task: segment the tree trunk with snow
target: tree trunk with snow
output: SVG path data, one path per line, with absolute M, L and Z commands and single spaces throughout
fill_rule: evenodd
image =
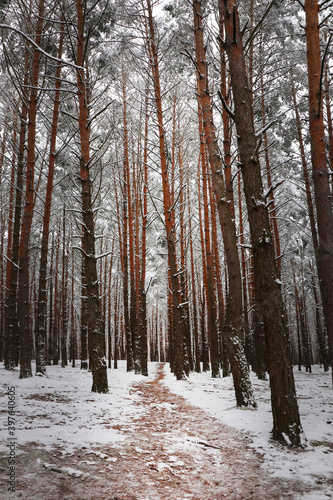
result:
M 19 321 L 20 343 L 20 378 L 28 378 L 32 376 L 31 363 L 31 334 L 29 317 L 31 313 L 30 309 L 29 286 L 29 256 L 30 240 L 34 206 L 34 184 L 35 162 L 36 126 L 38 94 L 38 80 L 40 68 L 40 62 L 41 54 L 38 48 L 41 44 L 44 21 L 44 0 L 39 0 L 35 42 L 37 46 L 34 50 L 31 71 L 31 86 L 29 104 L 28 119 L 27 160 L 25 202 L 22 220 L 19 251 L 19 298 L 18 303 Z
M 270 229 L 268 209 L 264 195 L 254 127 L 251 100 L 251 93 L 246 73 L 245 58 L 240 27 L 237 5 L 235 0 L 219 0 L 219 7 L 224 20 L 225 30 L 225 48 L 228 56 L 234 102 L 234 117 L 237 130 L 243 181 L 248 213 L 253 248 L 255 293 L 261 307 L 265 330 L 270 381 L 273 418 L 273 438 L 297 446 L 302 445 L 302 430 L 296 396 L 293 372 L 291 363 L 289 342 L 287 333 L 281 287 L 281 282 L 279 281 Z
M 240 337 L 240 322 L 242 310 L 242 293 L 240 267 L 236 238 L 236 228 L 228 204 L 228 199 L 223 174 L 223 166 L 218 147 L 212 112 L 212 104 L 208 86 L 208 79 L 206 57 L 206 53 L 204 45 L 201 1 L 196 0 L 193 4 L 194 24 L 196 55 L 196 66 L 198 71 L 199 93 L 201 108 L 203 125 L 204 137 L 207 147 L 212 175 L 212 183 L 218 210 L 226 257 L 229 281 L 229 294 L 226 306 L 226 314 L 223 332 L 233 377 L 237 406 L 256 406 L 254 398 L 244 349 Z
M 19 343 L 17 337 L 18 328 L 17 321 L 17 300 L 18 262 L 20 231 L 21 215 L 22 211 L 23 177 L 24 166 L 23 162 L 26 128 L 27 105 L 23 99 L 20 118 L 20 129 L 18 145 L 17 168 L 15 190 L 15 196 L 13 195 L 13 213 L 9 220 L 13 218 L 12 223 L 12 228 L 8 227 L 8 242 L 6 276 L 5 310 L 4 327 L 4 365 L 6 369 L 13 369 L 16 364 L 17 353 L 19 348 Z M 11 181 L 11 186 L 14 187 L 15 171 L 15 158 L 13 152 L 13 159 Z M 27 71 L 28 57 L 28 50 L 26 50 L 25 59 L 25 67 Z M 28 84 L 28 71 L 25 72 L 24 84 Z M 14 148 L 17 141 L 13 140 Z
M 92 357 L 90 361 L 93 379 L 92 391 L 102 393 L 108 392 L 107 369 L 105 355 L 105 339 L 97 274 L 97 265 L 95 251 L 94 217 L 92 201 L 92 182 L 90 174 L 90 133 L 87 85 L 84 66 L 88 40 L 85 36 L 85 2 L 81 0 L 76 0 L 77 24 L 77 64 L 81 68 L 77 70 L 77 82 L 79 106 L 80 157 L 80 171 L 82 195 L 83 241 L 82 249 L 84 254 L 87 301 L 87 317 L 89 341 Z
M 139 288 L 139 331 L 141 362 L 141 373 L 146 376 L 148 375 L 148 346 L 147 327 L 146 280 L 147 241 L 148 204 L 148 125 L 149 121 L 148 108 L 148 96 L 146 97 L 146 104 L 144 141 L 143 164 L 143 190 L 142 194 L 143 200 L 142 230 L 141 235 L 141 268 Z
M 46 371 L 46 354 L 45 350 L 46 340 L 46 331 L 47 291 L 47 275 L 48 253 L 49 233 L 54 172 L 56 151 L 56 145 L 59 111 L 60 102 L 61 74 L 61 65 L 58 63 L 55 74 L 55 91 L 51 135 L 48 174 L 44 208 L 41 252 L 39 278 L 38 299 L 37 314 L 35 330 L 36 348 L 36 373 L 44 374 Z M 58 52 L 58 59 L 62 58 L 63 43 L 64 35 L 64 26 L 62 25 L 60 36 Z

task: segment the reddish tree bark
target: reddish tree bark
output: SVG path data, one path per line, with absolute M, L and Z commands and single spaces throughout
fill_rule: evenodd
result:
M 208 80 L 206 56 L 204 44 L 201 5 L 201 1 L 197 0 L 193 2 L 194 25 L 196 53 L 196 66 L 198 71 L 199 91 L 199 97 L 202 109 L 202 114 L 204 137 L 207 147 L 212 175 L 212 180 L 221 227 L 228 271 L 229 283 L 229 293 L 226 308 L 226 314 L 223 332 L 233 377 L 237 406 L 256 406 L 253 395 L 244 349 L 240 337 L 240 321 L 242 309 L 242 295 L 240 265 L 236 240 L 236 231 L 231 212 L 228 206 L 228 198 L 226 194 L 226 188 L 223 176 L 223 164 L 219 153 L 212 112 L 212 105 L 208 85 Z
M 324 91 L 326 108 L 327 123 L 328 143 L 329 144 L 328 153 L 331 170 L 333 170 L 333 126 L 331 106 L 330 99 L 330 89 L 329 72 L 329 68 L 327 62 L 325 65 L 324 87 Z M 333 176 L 332 175 L 331 184 L 331 190 L 333 193 Z M 325 41 L 327 41 L 327 36 L 325 36 Z
M 87 312 L 89 343 L 91 347 L 92 358 L 90 359 L 93 378 L 92 391 L 102 393 L 108 392 L 107 369 L 105 355 L 105 338 L 102 317 L 95 250 L 95 242 L 94 219 L 92 200 L 92 182 L 90 174 L 90 142 L 89 103 L 86 76 L 84 66 L 87 53 L 87 44 L 89 40 L 85 35 L 85 2 L 81 0 L 76 0 L 77 28 L 76 62 L 80 69 L 77 69 L 77 81 L 79 108 L 80 157 L 80 171 L 82 194 L 83 241 L 82 249 L 85 259 L 86 285 L 87 295 Z
M 320 88 L 321 84 L 321 58 L 319 28 L 319 6 L 317 0 L 305 0 L 306 25 L 307 55 L 309 98 L 309 115 L 312 169 L 317 218 L 318 240 L 318 249 L 316 260 L 324 315 L 329 341 L 331 360 L 332 365 L 333 361 L 333 219 L 332 204 L 325 146 L 325 132 L 324 127 L 322 93 Z
M 293 72 L 291 68 L 291 80 L 292 94 L 295 113 L 297 130 L 302 164 L 303 174 L 305 185 L 310 225 L 314 247 L 315 253 L 319 252 L 318 251 L 318 238 L 316 225 L 315 220 L 313 203 L 311 189 L 309 180 L 309 176 L 305 153 L 303 138 L 302 133 L 302 126 L 297 103 L 296 97 L 296 93 L 294 81 Z
M 202 111 L 199 106 L 199 127 L 201 142 L 202 157 L 201 161 L 202 169 L 202 183 L 204 210 L 204 237 L 206 257 L 206 281 L 204 282 L 207 296 L 207 304 L 208 334 L 210 350 L 211 370 L 212 377 L 215 378 L 220 376 L 219 364 L 219 348 L 217 322 L 217 312 L 214 285 L 214 268 L 213 255 L 211 245 L 211 240 L 210 219 L 208 205 L 208 193 L 207 184 L 208 166 L 206 162 L 202 118 Z
M 34 50 L 31 68 L 31 86 L 29 102 L 29 117 L 28 124 L 26 185 L 25 196 L 25 202 L 22 220 L 19 251 L 19 300 L 18 302 L 20 342 L 20 378 L 27 378 L 32 376 L 31 363 L 31 335 L 29 317 L 30 319 L 29 280 L 29 254 L 30 238 L 33 215 L 34 201 L 35 144 L 36 140 L 36 127 L 38 92 L 38 83 L 41 53 L 38 48 L 41 44 L 44 21 L 44 0 L 39 0 L 35 42 L 37 46 Z
M 51 212 L 51 208 L 56 150 L 56 144 L 60 99 L 61 77 L 61 65 L 58 63 L 55 73 L 55 91 L 53 109 L 51 136 L 47 182 L 44 209 L 41 250 L 39 277 L 38 300 L 36 324 L 35 330 L 36 348 L 36 373 L 44 374 L 46 371 L 46 355 L 45 351 L 46 337 L 46 317 L 47 295 L 47 275 L 48 253 L 49 231 Z M 64 35 L 64 24 L 62 24 L 59 41 L 58 54 L 57 53 L 58 60 L 62 58 Z
M 220 0 L 219 5 L 221 14 L 224 20 L 225 30 L 225 48 L 228 56 L 234 102 L 234 113 L 242 171 L 243 181 L 250 227 L 253 251 L 255 293 L 261 307 L 265 330 L 269 373 L 270 379 L 273 420 L 273 437 L 289 444 L 297 446 L 302 445 L 302 432 L 296 396 L 294 380 L 290 357 L 289 346 L 280 281 L 279 281 L 270 229 L 268 209 L 265 202 L 253 119 L 250 90 L 246 72 L 245 58 L 240 27 L 237 4 L 235 0 Z
M 185 375 L 184 341 L 185 337 L 183 314 L 183 308 L 181 304 L 180 288 L 176 253 L 175 234 L 172 216 L 173 206 L 171 202 L 171 195 L 166 152 L 165 133 L 163 119 L 163 115 L 161 93 L 158 56 L 155 38 L 155 31 L 150 0 L 147 0 L 149 31 L 150 40 L 149 41 L 152 58 L 151 63 L 154 85 L 155 101 L 157 112 L 159 143 L 161 167 L 163 192 L 164 214 L 164 219 L 166 232 L 169 264 L 170 268 L 173 305 L 173 324 L 174 322 L 173 341 L 174 373 L 178 380 L 184 379 Z

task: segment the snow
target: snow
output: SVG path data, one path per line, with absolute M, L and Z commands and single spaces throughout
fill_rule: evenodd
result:
M 291 479 L 299 479 L 313 485 L 317 484 L 319 476 L 333 480 L 333 392 L 331 382 L 331 372 L 325 374 L 322 368 L 315 366 L 312 374 L 294 371 L 297 392 L 302 424 L 308 443 L 304 451 L 298 451 L 279 445 L 271 439 L 272 417 L 270 398 L 269 381 L 261 381 L 251 372 L 251 379 L 258 408 L 254 409 L 246 408 L 237 408 L 235 404 L 234 391 L 231 377 L 216 379 L 212 379 L 209 372 L 201 373 L 191 373 L 188 381 L 176 381 L 172 373 L 167 372 L 164 382 L 171 391 L 186 398 L 191 404 L 199 407 L 221 422 L 241 431 L 250 446 L 263 455 L 265 465 L 272 476 Z M 327 490 L 325 489 L 315 497 L 304 495 L 300 498 L 308 500 L 312 499 L 328 499 Z M 333 498 L 333 487 L 330 491 L 329 498 Z
M 59 472 L 64 473 L 66 473 L 71 476 L 76 477 L 80 477 L 84 475 L 84 474 L 82 471 L 68 467 L 64 466 L 66 467 L 57 468 L 55 464 L 44 463 L 43 466 L 48 469 L 55 469 Z
M 47 376 L 19 380 L 19 370 L 7 371 L 0 364 L 1 404 L 0 453 L 8 453 L 8 429 L 6 425 L 7 386 L 15 387 L 15 418 L 17 443 L 16 452 L 21 453 L 20 447 L 35 442 L 41 449 L 50 451 L 56 447 L 65 455 L 84 448 L 89 460 L 81 463 L 94 463 L 97 456 L 112 466 L 118 459 L 93 448 L 111 442 L 120 449 L 129 435 L 121 431 L 135 426 L 135 422 L 145 414 L 144 408 L 136 403 L 140 400 L 140 391 L 133 388 L 133 384 L 152 381 L 155 377 L 158 363 L 149 363 L 149 378 L 126 372 L 126 362 L 120 361 L 118 370 L 108 369 L 109 394 L 91 393 L 92 373 L 76 368 L 55 366 L 47 367 Z M 252 372 L 251 377 L 258 409 L 236 407 L 231 377 L 212 380 L 210 373 L 191 373 L 188 380 L 177 381 L 166 363 L 164 369 L 165 377 L 162 381 L 173 393 L 184 397 L 193 405 L 200 408 L 222 423 L 240 431 L 245 443 L 263 456 L 264 466 L 273 477 L 304 481 L 315 488 L 315 493 L 300 495 L 296 500 L 318 500 L 333 498 L 333 392 L 331 384 L 331 373 L 324 373 L 322 368 L 315 366 L 311 374 L 294 370 L 302 423 L 309 445 L 301 452 L 283 446 L 271 440 L 272 417 L 270 403 L 269 381 L 259 381 Z M 190 450 L 195 460 L 198 444 L 205 446 L 202 438 L 187 435 L 185 426 L 183 435 L 165 434 L 165 454 L 164 461 L 159 460 L 153 463 L 145 450 L 136 446 L 135 451 L 143 460 L 147 459 L 146 465 L 155 467 L 160 472 L 167 470 L 176 475 L 175 467 L 181 467 L 185 464 L 179 457 L 180 450 Z M 166 402 L 153 404 L 148 410 L 164 409 L 177 415 L 177 405 Z M 63 473 L 75 477 L 84 473 L 79 470 L 67 467 L 64 459 Z M 53 468 L 52 463 L 44 462 L 44 468 Z
M 15 416 L 17 441 L 21 446 L 31 442 L 38 443 L 45 449 L 50 451 L 56 444 L 66 453 L 70 453 L 84 445 L 88 448 L 94 444 L 100 444 L 121 442 L 126 438 L 120 431 L 111 427 L 116 426 L 120 428 L 129 423 L 134 416 L 137 418 L 139 410 L 134 404 L 139 396 L 131 393 L 131 384 L 148 378 L 131 373 L 127 373 L 125 363 L 120 363 L 120 370 L 108 370 L 110 392 L 107 394 L 99 394 L 91 392 L 92 378 L 91 373 L 78 368 L 54 366 L 47 367 L 47 376 L 19 379 L 19 370 L 10 371 L 0 368 L 1 400 L 1 409 L 5 408 L 7 403 L 5 393 L 8 386 L 15 386 L 16 409 Z M 0 454 L 7 449 L 7 430 L 2 424 L 0 434 Z M 20 453 L 19 445 L 16 453 Z

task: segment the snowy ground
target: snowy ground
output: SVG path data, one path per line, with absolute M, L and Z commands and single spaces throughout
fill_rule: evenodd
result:
M 0 364 L 0 455 L 2 459 L 0 466 L 0 498 L 51 498 L 51 496 L 25 496 L 22 492 L 29 481 L 39 477 L 42 485 L 43 477 L 37 468 L 42 464 L 44 473 L 63 474 L 79 481 L 89 476 L 89 467 L 101 467 L 98 460 L 103 460 L 103 470 L 120 467 L 122 450 L 125 444 L 129 450 L 133 435 L 142 431 L 145 421 L 149 423 L 147 432 L 160 431 L 177 416 L 177 399 L 171 400 L 169 395 L 160 391 L 158 404 L 150 401 L 145 390 L 157 376 L 158 364 L 149 363 L 149 378 L 126 372 L 125 363 L 121 362 L 118 370 L 108 370 L 110 393 L 101 395 L 90 392 L 92 375 L 77 368 L 48 367 L 48 376 L 19 380 L 19 371 L 7 372 Z M 325 374 L 319 367 L 315 367 L 312 374 L 295 372 L 302 423 L 309 445 L 304 451 L 297 452 L 284 448 L 270 440 L 271 418 L 268 382 L 257 381 L 253 375 L 255 395 L 259 406 L 257 410 L 236 409 L 231 378 L 225 379 L 211 379 L 209 373 L 191 375 L 189 381 L 177 382 L 166 364 L 164 368 L 165 378 L 160 380 L 172 393 L 183 397 L 192 405 L 200 408 L 213 418 L 207 422 L 218 421 L 237 430 L 247 449 L 263 456 L 265 467 L 270 476 L 282 482 L 299 481 L 307 485 L 312 492 L 294 495 L 295 499 L 312 500 L 333 499 L 333 393 L 330 374 Z M 188 457 L 182 456 L 178 444 L 190 441 L 185 433 L 189 427 L 182 413 L 183 438 L 179 432 L 172 437 L 169 430 L 165 435 L 169 440 L 168 461 L 162 460 L 161 455 L 149 455 L 150 449 L 144 449 L 144 444 L 149 438 L 142 436 L 141 444 L 133 446 L 132 454 L 137 461 L 147 456 L 147 466 L 165 482 L 167 471 L 173 481 L 177 469 Z M 24 470 L 25 478 L 21 492 L 2 497 L 8 486 L 8 460 L 11 449 L 16 451 L 15 479 L 20 485 L 20 475 Z M 176 497 L 165 495 L 159 489 L 149 496 L 118 496 L 125 499 L 161 498 L 162 500 L 192 498 L 214 498 L 201 496 L 195 497 L 187 495 Z M 154 411 L 165 414 L 165 421 L 154 430 Z M 57 498 L 95 498 L 92 496 L 83 497 L 62 493 Z M 25 463 L 23 458 L 29 456 L 28 449 L 35 451 Z M 55 491 L 59 490 L 59 482 L 54 482 Z M 10 391 L 11 397 L 7 393 L 8 387 L 15 388 Z M 106 494 L 100 498 L 115 498 Z M 171 449 L 172 438 L 175 450 Z M 45 482 L 50 479 L 45 474 Z M 149 489 L 149 479 L 145 487 Z M 91 485 L 94 478 L 90 477 Z M 243 496 L 233 498 L 247 498 Z
M 69 367 L 51 366 L 47 367 L 47 377 L 36 376 L 32 378 L 19 380 L 19 369 L 12 372 L 5 371 L 1 363 L 0 371 L 1 395 L 0 404 L 2 421 L 0 438 L 0 454 L 6 450 L 8 433 L 4 425 L 7 417 L 7 396 L 5 392 L 8 386 L 15 386 L 16 417 L 16 436 L 19 447 L 30 442 L 40 443 L 47 450 L 52 450 L 54 445 L 59 445 L 68 454 L 84 444 L 88 447 L 96 443 L 103 444 L 111 442 L 121 442 L 124 438 L 120 431 L 113 428 L 114 423 L 121 427 L 131 419 L 140 410 L 133 404 L 139 397 L 132 393 L 131 387 L 133 383 L 147 378 L 126 372 L 125 362 L 119 362 L 120 370 L 109 370 L 108 376 L 110 388 L 109 394 L 97 394 L 90 391 L 92 383 L 92 375 L 87 371 Z M 151 367 L 150 379 L 154 378 L 155 367 Z
M 296 477 L 312 485 L 318 485 L 318 493 L 311 492 L 308 496 L 303 494 L 301 499 L 314 500 L 333 498 L 333 394 L 331 372 L 325 374 L 322 368 L 315 366 L 312 374 L 294 371 L 302 424 L 308 443 L 306 451 L 297 452 L 276 444 L 271 440 L 272 418 L 270 403 L 269 381 L 258 381 L 255 375 L 251 374 L 258 409 L 254 410 L 236 408 L 233 387 L 231 378 L 222 379 L 212 379 L 209 373 L 191 374 L 189 381 L 176 381 L 173 375 L 168 372 L 164 382 L 175 393 L 184 397 L 194 405 L 198 406 L 222 422 L 243 432 L 253 447 L 264 456 L 265 465 L 273 476 L 292 479 Z M 321 486 L 325 477 L 331 485 L 327 487 Z

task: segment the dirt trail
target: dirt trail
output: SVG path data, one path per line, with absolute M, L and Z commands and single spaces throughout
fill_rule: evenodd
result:
M 184 398 L 173 394 L 162 383 L 164 366 L 160 363 L 155 380 L 151 382 L 143 382 L 133 385 L 133 391 L 141 397 L 137 403 L 144 410 L 137 419 L 118 429 L 128 438 L 120 445 L 94 448 L 94 454 L 84 449 L 64 458 L 60 452 L 44 453 L 30 445 L 20 457 L 20 468 L 26 472 L 21 476 L 15 496 L 4 497 L 0 498 L 22 498 L 26 500 L 89 500 L 216 500 L 220 499 L 235 500 L 275 500 L 296 498 L 298 492 L 307 490 L 301 483 L 272 479 L 261 467 L 261 459 L 247 444 L 245 438 L 239 433 L 221 424 L 201 410 L 188 404 Z

